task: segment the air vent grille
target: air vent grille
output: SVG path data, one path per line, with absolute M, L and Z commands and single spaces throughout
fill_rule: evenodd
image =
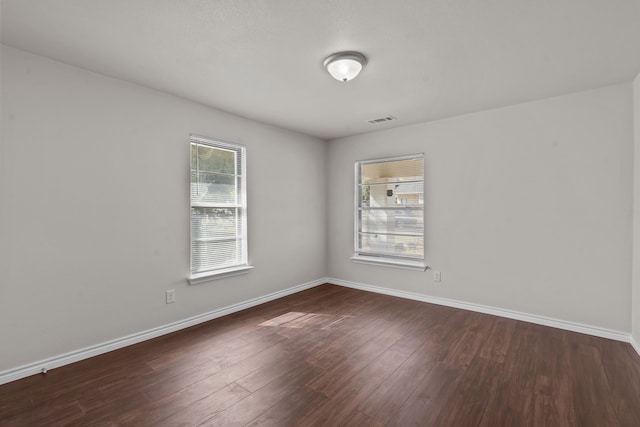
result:
M 396 118 L 392 116 L 388 116 L 384 117 L 368 120 L 368 123 L 375 124 L 384 122 L 389 121 L 396 120 Z

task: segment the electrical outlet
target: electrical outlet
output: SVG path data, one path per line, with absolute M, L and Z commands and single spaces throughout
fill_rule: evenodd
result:
M 436 282 L 440 282 L 441 280 L 441 272 L 439 271 L 435 271 L 434 269 L 433 274 L 433 280 Z
M 176 300 L 175 290 L 167 290 L 166 293 L 166 304 L 174 303 Z

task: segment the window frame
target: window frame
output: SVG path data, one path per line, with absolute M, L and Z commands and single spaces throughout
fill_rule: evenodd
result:
M 245 273 L 254 267 L 249 264 L 248 244 L 247 211 L 247 194 L 246 147 L 243 145 L 199 135 L 191 134 L 189 140 L 189 215 L 190 257 L 188 280 L 190 284 L 195 284 Z M 240 173 L 233 174 L 240 179 L 240 184 L 236 186 L 236 201 L 234 209 L 241 209 L 244 215 L 240 215 L 240 226 L 244 233 L 240 236 L 236 235 L 236 242 L 240 240 L 242 246 L 241 250 L 244 257 L 238 264 L 221 266 L 215 268 L 194 272 L 193 268 L 194 258 L 193 207 L 207 207 L 216 208 L 215 203 L 207 202 L 194 202 L 192 195 L 192 163 L 192 148 L 194 144 L 210 147 L 216 149 L 234 151 L 239 158 L 236 162 L 236 169 L 239 162 Z M 230 207 L 225 205 L 221 202 L 219 207 Z
M 418 153 L 409 155 L 355 161 L 354 167 L 354 253 L 351 259 L 354 262 L 414 270 L 424 271 L 428 268 L 425 262 L 425 255 L 424 198 L 424 180 L 425 174 L 424 157 L 424 153 Z M 360 215 L 362 198 L 361 190 L 363 186 L 361 172 L 363 166 L 368 164 L 381 163 L 416 159 L 423 159 L 422 182 L 422 198 L 423 202 L 422 207 L 422 235 L 423 241 L 422 254 L 422 258 L 395 256 L 380 254 L 373 254 L 362 251 L 360 247 L 361 219 Z

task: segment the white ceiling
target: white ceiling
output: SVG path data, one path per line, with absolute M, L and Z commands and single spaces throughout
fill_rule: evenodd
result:
M 1 43 L 80 67 L 175 94 L 238 115 L 327 139 L 452 116 L 631 80 L 640 70 L 640 0 L 206 0 L 1 0 Z M 357 50 L 367 55 L 369 63 L 358 78 L 345 84 L 334 80 L 321 67 L 325 57 L 340 50 Z M 367 120 L 390 115 L 399 120 L 372 125 Z

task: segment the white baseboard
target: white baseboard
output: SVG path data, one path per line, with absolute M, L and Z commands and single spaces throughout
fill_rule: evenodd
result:
M 638 354 L 640 357 L 640 346 L 631 334 L 630 339 L 630 343 L 635 350 Z
M 527 322 L 581 333 L 625 342 L 633 344 L 631 335 L 628 333 L 587 325 L 551 318 L 498 308 L 443 298 L 375 286 L 332 278 L 326 278 L 327 282 L 332 284 L 362 290 L 398 297 L 451 307 L 523 321 Z M 637 342 L 634 347 L 640 353 Z
M 186 328 L 264 303 L 295 293 L 326 283 L 327 277 L 316 280 L 256 298 L 219 309 L 162 326 L 109 341 L 25 365 L 12 369 L 0 372 L 0 385 L 82 360 L 144 341 Z

